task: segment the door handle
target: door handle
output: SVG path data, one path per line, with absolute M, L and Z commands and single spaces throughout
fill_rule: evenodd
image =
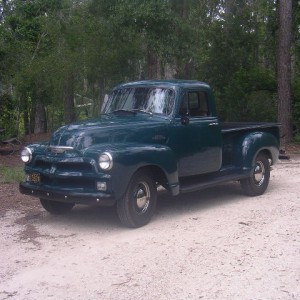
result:
M 212 126 L 217 126 L 219 124 L 216 122 L 212 122 L 214 123 L 210 123 L 207 125 Z

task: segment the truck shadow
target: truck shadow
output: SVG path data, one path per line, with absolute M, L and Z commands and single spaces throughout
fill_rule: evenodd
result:
M 173 198 L 168 192 L 164 191 L 160 192 L 159 198 L 157 212 L 163 214 L 163 213 L 168 214 L 168 213 L 177 214 L 181 214 L 185 212 L 189 212 L 192 210 L 203 210 L 210 209 L 216 206 L 225 205 L 230 202 L 238 201 L 244 198 L 247 199 L 242 192 L 239 183 L 228 183 L 194 192 L 182 194 Z
M 231 202 L 242 200 L 243 201 L 249 198 L 243 195 L 238 183 L 228 183 L 216 187 L 184 194 L 174 197 L 164 190 L 158 191 L 158 199 L 157 208 L 154 217 L 156 221 L 171 216 L 175 218 L 184 214 L 196 211 L 201 211 L 212 208 L 216 206 L 225 205 Z M 97 228 L 100 226 L 105 229 L 122 228 L 115 207 L 101 207 L 93 206 L 91 207 L 78 205 L 74 207 L 70 213 L 62 216 L 54 216 L 44 212 L 42 217 L 43 222 L 55 224 L 60 223 L 65 226 L 68 225 L 79 227 L 78 226 Z

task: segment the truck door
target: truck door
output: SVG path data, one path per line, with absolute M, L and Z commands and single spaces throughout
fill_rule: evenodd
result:
M 172 142 L 174 147 L 172 147 L 175 151 L 178 161 L 179 176 L 190 176 L 214 172 L 219 170 L 221 168 L 222 160 L 222 143 L 221 132 L 219 122 L 217 117 L 212 115 L 212 108 L 208 99 L 208 95 L 206 91 L 196 90 L 188 90 L 184 92 L 173 129 Z

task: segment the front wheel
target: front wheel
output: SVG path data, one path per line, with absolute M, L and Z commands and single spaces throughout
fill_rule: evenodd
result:
M 42 197 L 40 200 L 41 204 L 45 210 L 52 214 L 57 215 L 64 214 L 68 212 L 72 209 L 75 204 L 73 203 L 69 203 L 54 201 L 46 199 L 42 199 Z
M 157 190 L 154 182 L 150 174 L 143 171 L 139 171 L 133 175 L 132 179 L 131 179 L 124 197 L 118 200 L 117 205 L 117 210 L 119 218 L 123 225 L 128 227 L 135 228 L 140 227 L 145 225 L 149 222 L 153 215 L 156 207 L 157 197 Z
M 268 158 L 265 154 L 261 153 L 259 154 L 258 154 L 255 160 L 255 164 L 250 177 L 246 179 L 241 180 L 241 186 L 243 190 L 247 195 L 252 196 L 257 196 L 261 195 L 265 192 L 267 188 L 269 183 L 270 173 L 270 164 Z

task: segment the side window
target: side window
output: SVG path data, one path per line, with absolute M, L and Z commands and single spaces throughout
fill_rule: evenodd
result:
M 210 114 L 208 106 L 207 95 L 205 92 L 199 91 L 191 91 L 186 93 L 183 100 L 181 104 L 180 110 L 179 112 L 180 116 L 189 116 L 194 117 L 194 116 L 198 117 L 209 116 Z
M 179 112 L 180 117 L 181 116 L 189 116 L 188 100 L 188 94 L 184 94 L 181 104 Z

